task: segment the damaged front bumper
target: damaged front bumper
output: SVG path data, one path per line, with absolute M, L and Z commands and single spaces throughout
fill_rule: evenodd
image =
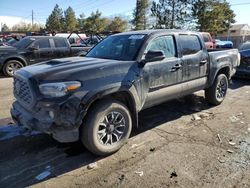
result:
M 11 114 L 13 119 L 17 124 L 19 126 L 32 130 L 40 131 L 52 135 L 54 139 L 60 142 L 73 142 L 79 140 L 79 128 L 82 123 L 83 118 L 85 114 L 85 112 L 79 100 L 74 98 L 61 103 L 43 102 L 39 102 L 31 109 L 27 109 L 24 107 L 17 101 L 14 102 L 11 110 Z

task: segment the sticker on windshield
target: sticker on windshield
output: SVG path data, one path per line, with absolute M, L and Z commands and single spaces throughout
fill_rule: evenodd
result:
M 132 35 L 127 39 L 132 39 L 137 40 L 141 39 L 146 35 Z

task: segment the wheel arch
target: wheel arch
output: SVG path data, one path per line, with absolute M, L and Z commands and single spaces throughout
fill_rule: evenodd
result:
M 5 60 L 3 64 L 4 66 L 8 61 L 12 60 L 16 60 L 19 61 L 24 65 L 22 66 L 27 66 L 27 63 L 25 59 L 21 57 L 10 57 L 6 59 Z
M 230 73 L 231 69 L 229 65 L 224 65 L 226 66 L 221 67 L 216 71 L 213 73 L 209 80 L 208 88 L 209 87 L 214 83 L 214 82 L 216 78 L 219 74 L 225 74 L 229 81 L 231 78 L 231 77 Z
M 86 112 L 90 110 L 89 109 L 94 107 L 96 103 L 102 100 L 109 99 L 113 99 L 118 101 L 124 104 L 129 110 L 131 114 L 132 122 L 133 127 L 138 127 L 138 117 L 139 105 L 137 100 L 134 94 L 129 90 L 115 88 L 107 90 L 103 91 L 100 91 L 90 98 L 89 98 L 87 102 L 81 102 L 84 104 L 84 108 Z M 85 115 L 84 119 L 86 117 Z

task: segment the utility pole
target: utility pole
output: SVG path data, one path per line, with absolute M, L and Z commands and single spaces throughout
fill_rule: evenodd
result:
M 33 30 L 34 18 L 34 13 L 32 9 L 32 28 Z

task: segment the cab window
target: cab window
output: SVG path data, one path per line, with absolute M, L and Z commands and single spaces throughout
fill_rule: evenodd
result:
M 67 45 L 65 41 L 65 39 L 55 38 L 54 39 L 55 47 L 58 48 L 62 48 L 67 47 Z
M 146 49 L 146 54 L 149 51 L 163 51 L 164 54 L 166 58 L 176 57 L 176 51 L 175 44 L 173 36 L 161 36 L 152 40 L 149 44 Z
M 43 38 L 45 39 L 40 39 L 35 42 L 34 45 L 35 46 L 39 48 L 40 49 L 46 48 L 50 48 L 50 46 L 49 39 L 47 39 Z
M 180 42 L 182 47 L 182 51 L 183 55 L 190 55 L 195 54 L 201 50 L 202 48 L 200 41 L 198 37 L 199 36 L 193 35 L 180 35 L 179 38 L 180 38 Z

